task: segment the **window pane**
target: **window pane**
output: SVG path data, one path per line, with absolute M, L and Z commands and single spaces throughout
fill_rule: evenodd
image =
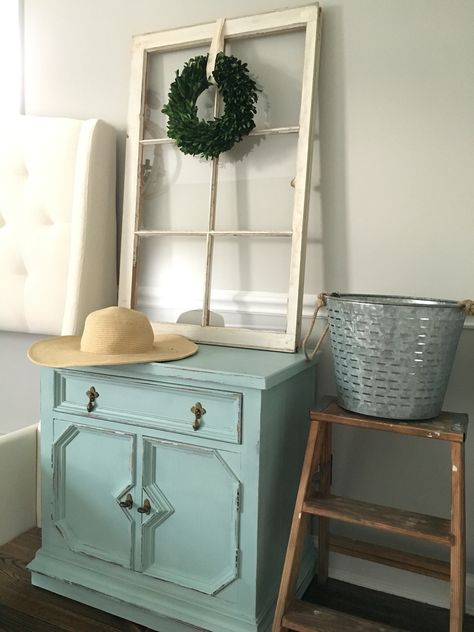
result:
M 170 85 L 175 79 L 177 70 L 181 71 L 186 61 L 198 55 L 207 55 L 209 47 L 194 47 L 177 50 L 148 53 L 147 62 L 145 99 L 144 138 L 163 138 L 167 136 L 166 131 L 168 117 L 160 111 L 167 102 Z M 213 111 L 213 94 L 210 90 L 205 92 L 200 100 L 201 107 L 200 116 L 207 118 L 211 116 Z
M 229 151 L 221 155 L 218 176 L 217 215 L 216 230 L 291 230 L 294 198 L 294 189 L 290 184 L 295 175 L 296 162 L 297 134 L 283 134 L 265 136 L 247 137 Z
M 141 195 L 141 206 L 139 227 L 143 230 L 208 230 L 210 174 L 211 163 L 181 153 L 174 144 L 145 145 L 142 152 Z
M 257 238 L 241 237 L 227 238 L 220 237 L 215 239 L 212 274 L 210 309 L 215 314 L 222 317 L 226 326 L 237 326 L 285 331 L 286 327 L 286 320 L 289 280 L 289 266 L 291 250 L 291 241 L 287 238 Z
M 298 125 L 300 112 L 304 50 L 305 30 L 258 37 L 232 40 L 227 43 L 226 54 L 232 54 L 248 64 L 249 73 L 256 81 L 258 87 L 262 90 L 259 94 L 255 121 L 257 129 L 292 126 Z
M 202 309 L 205 275 L 206 249 L 206 239 L 202 237 L 155 236 L 141 239 L 138 252 L 138 265 L 136 303 L 136 307 L 146 313 L 152 321 L 175 323 L 181 314 L 190 310 Z

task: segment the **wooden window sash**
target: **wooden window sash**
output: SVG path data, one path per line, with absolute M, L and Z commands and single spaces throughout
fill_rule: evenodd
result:
M 161 331 L 175 331 L 198 341 L 225 345 L 264 348 L 291 352 L 297 348 L 301 319 L 308 206 L 313 138 L 313 108 L 317 77 L 320 35 L 320 12 L 317 3 L 309 6 L 241 18 L 226 20 L 225 41 L 301 30 L 305 30 L 305 48 L 299 125 L 252 130 L 251 135 L 298 134 L 292 231 L 215 231 L 218 158 L 212 161 L 210 184 L 208 231 L 139 230 L 140 218 L 142 152 L 145 146 L 173 143 L 169 138 L 143 139 L 147 56 L 151 54 L 210 44 L 214 33 L 214 24 L 201 25 L 135 37 L 132 63 L 127 144 L 127 166 L 125 178 L 123 227 L 119 293 L 119 305 L 136 306 L 136 296 L 139 260 L 138 253 L 141 240 L 160 235 L 177 236 L 204 236 L 206 240 L 205 280 L 201 326 L 172 323 L 153 324 Z M 211 327 L 209 323 L 213 249 L 215 236 L 244 237 L 279 237 L 291 239 L 288 302 L 285 333 L 233 327 Z M 218 104 L 216 92 L 216 109 Z

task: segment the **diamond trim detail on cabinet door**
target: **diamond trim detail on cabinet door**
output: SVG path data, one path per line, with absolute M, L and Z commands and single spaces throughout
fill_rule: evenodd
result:
M 149 498 L 153 511 L 150 519 L 147 523 L 147 528 L 149 529 L 156 528 L 174 513 L 174 508 L 157 484 L 155 483 L 144 488 L 144 497 Z
M 142 530 L 142 572 L 146 574 L 209 594 L 216 594 L 233 581 L 238 575 L 239 480 L 226 462 L 222 452 L 216 450 L 183 443 L 146 438 L 144 442 L 143 489 L 143 502 L 147 497 L 152 505 L 150 515 L 143 515 Z M 173 508 L 173 512 L 164 512 L 163 499 Z M 158 508 L 154 507 L 154 500 L 161 498 Z

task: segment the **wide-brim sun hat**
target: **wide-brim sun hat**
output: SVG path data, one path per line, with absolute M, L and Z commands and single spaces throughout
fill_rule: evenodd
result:
M 114 306 L 91 312 L 86 319 L 82 336 L 57 336 L 38 341 L 31 345 L 27 353 L 29 359 L 35 364 L 56 368 L 84 366 L 114 365 L 171 361 L 185 358 L 196 353 L 199 347 L 193 342 L 182 336 L 174 334 L 155 334 L 148 318 L 140 311 L 127 308 Z

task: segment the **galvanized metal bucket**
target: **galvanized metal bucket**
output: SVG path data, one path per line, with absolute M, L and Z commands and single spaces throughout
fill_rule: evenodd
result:
M 437 416 L 441 410 L 457 346 L 465 318 L 464 306 L 456 301 L 377 295 L 327 294 L 326 299 L 330 337 L 334 361 L 338 402 L 344 408 L 362 414 L 393 419 L 427 419 Z

